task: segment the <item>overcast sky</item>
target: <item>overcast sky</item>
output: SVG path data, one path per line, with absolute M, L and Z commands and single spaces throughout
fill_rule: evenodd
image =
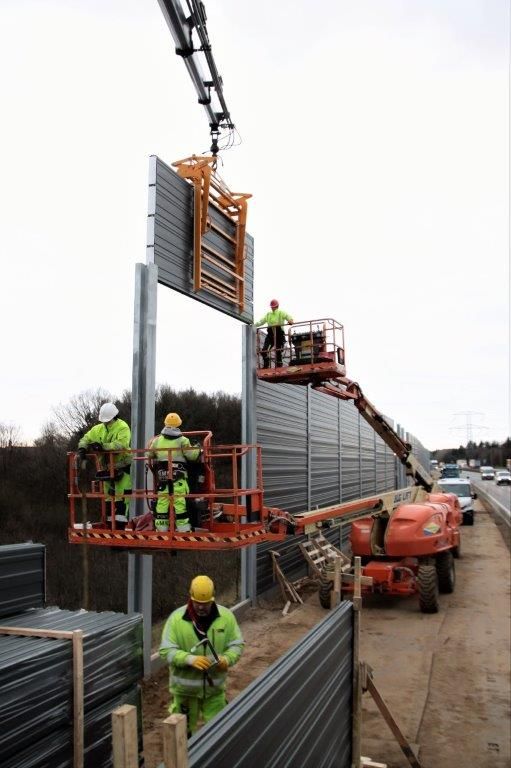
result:
M 262 316 L 273 296 L 298 320 L 332 317 L 345 325 L 347 371 L 379 409 L 396 420 L 430 449 L 465 444 L 469 422 L 475 439 L 503 441 L 510 433 L 509 314 L 509 0 L 257 0 L 206 0 L 209 35 L 231 113 L 243 143 L 223 155 L 222 176 L 233 190 L 252 192 L 247 228 L 255 239 L 255 315 Z M 0 422 L 18 425 L 26 442 L 36 438 L 55 407 L 84 390 L 104 388 L 114 396 L 131 387 L 135 263 L 145 262 L 148 156 L 155 153 L 168 163 L 209 149 L 209 127 L 156 0 L 0 0 L 0 66 L 3 74 L 0 155 L 0 242 L 3 253 L 0 309 L 2 378 Z M 157 382 L 180 388 L 241 392 L 241 327 L 235 321 L 163 287 L 159 287 Z

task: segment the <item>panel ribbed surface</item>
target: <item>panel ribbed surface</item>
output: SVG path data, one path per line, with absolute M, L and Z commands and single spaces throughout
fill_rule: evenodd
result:
M 189 768 L 349 768 L 351 757 L 351 720 L 353 616 L 351 602 L 343 602 L 334 610 L 327 613 L 326 618 L 256 680 L 216 717 L 193 737 L 189 744 Z
M 257 441 L 262 447 L 263 476 L 266 504 L 294 513 L 319 508 L 391 490 L 396 488 L 396 460 L 392 452 L 359 413 L 352 402 L 339 400 L 304 386 L 258 381 L 256 389 Z M 257 554 L 257 593 L 260 594 L 274 586 L 271 558 L 267 552 L 272 548 L 282 553 L 279 562 L 285 573 L 297 578 L 305 573 L 304 561 L 298 546 L 300 538 L 295 537 L 283 543 L 258 545 Z M 407 436 L 412 441 L 414 452 L 426 469 L 429 465 L 429 454 L 415 437 Z M 347 548 L 350 527 L 348 523 L 342 526 L 342 547 Z M 333 543 L 338 546 L 339 533 L 326 529 L 327 538 L 338 537 Z
M 0 616 L 4 616 L 22 611 L 29 608 L 43 607 L 45 598 L 45 547 L 41 544 L 24 543 L 0 546 Z
M 340 445 L 339 434 L 339 401 L 311 390 L 309 395 L 310 399 L 310 448 L 311 470 L 311 508 L 328 506 L 337 502 L 341 496 L 341 482 L 339 464 Z
M 50 735 L 67 734 L 73 711 L 72 666 L 72 644 L 70 640 L 0 635 L 0 730 L 2 737 L 0 744 L 0 765 L 8 757 L 16 755 L 31 744 Z M 110 612 L 101 613 L 61 610 L 57 608 L 31 610 L 0 619 L 0 626 L 6 626 L 67 631 L 81 629 L 84 633 L 84 704 L 86 713 L 132 689 L 142 677 L 142 618 L 139 614 L 127 615 Z
M 245 308 L 241 315 L 233 303 L 205 290 L 193 291 L 193 187 L 160 159 L 154 156 L 151 160 L 153 165 L 154 176 L 150 178 L 148 230 L 147 244 L 149 260 L 153 260 L 158 267 L 158 278 L 159 282 L 205 303 L 225 313 L 249 322 L 253 322 L 253 263 L 254 251 L 253 238 L 247 234 L 245 238 L 245 264 L 244 268 Z M 222 212 L 210 205 L 208 213 L 211 221 L 217 224 L 222 218 L 222 229 L 234 234 L 234 225 Z M 225 254 L 226 240 L 218 236 L 213 229 L 205 235 L 204 241 L 211 245 L 221 254 Z M 226 279 L 225 274 L 218 273 L 218 277 Z
M 259 381 L 257 385 L 257 440 L 262 447 L 264 484 L 266 503 L 291 512 L 303 511 L 307 506 L 307 453 L 308 449 L 307 428 L 307 388 L 289 385 L 277 385 Z

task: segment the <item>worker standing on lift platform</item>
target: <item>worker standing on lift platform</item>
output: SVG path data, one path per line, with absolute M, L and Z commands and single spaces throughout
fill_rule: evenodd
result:
M 170 714 L 179 713 L 188 715 L 188 736 L 195 732 L 200 713 L 206 723 L 226 706 L 225 687 L 227 670 L 239 660 L 244 648 L 244 642 L 234 614 L 227 608 L 215 603 L 213 582 L 208 576 L 200 575 L 192 579 L 188 604 L 175 610 L 166 621 L 162 634 L 159 655 L 170 665 L 170 691 L 173 697 L 169 710 Z
M 285 335 L 282 326 L 286 324 L 291 324 L 294 322 L 291 316 L 279 308 L 279 303 L 276 299 L 272 299 L 270 303 L 271 311 L 266 314 L 263 318 L 255 324 L 256 328 L 264 325 L 268 326 L 267 333 L 262 349 L 263 365 L 265 369 L 269 368 L 269 350 L 273 347 L 275 350 L 276 367 L 282 367 L 282 354 L 285 343 Z
M 169 520 L 170 494 L 174 497 L 175 529 L 179 532 L 187 532 L 191 530 L 186 504 L 186 495 L 190 493 L 188 481 L 187 461 L 197 461 L 200 456 L 201 449 L 191 445 L 189 438 L 182 434 L 179 428 L 183 422 L 177 413 L 170 413 L 166 416 L 161 434 L 155 437 L 150 444 L 150 458 L 154 461 L 157 474 L 157 486 L 158 496 L 156 504 L 155 527 L 156 531 L 165 532 L 169 530 Z M 172 474 L 169 478 L 169 459 Z
M 99 462 L 102 469 L 96 474 L 96 479 L 104 479 L 105 493 L 114 497 L 115 507 L 115 519 L 118 527 L 122 527 L 128 522 L 129 514 L 129 500 L 122 497 L 131 494 L 131 479 L 130 475 L 131 457 L 129 453 L 122 453 L 123 449 L 130 450 L 131 440 L 131 434 L 129 425 L 118 417 L 119 410 L 114 403 L 108 402 L 101 406 L 98 417 L 100 423 L 91 428 L 80 440 L 78 444 L 78 453 L 83 460 L 89 452 L 99 453 Z M 113 458 L 113 476 L 111 476 L 110 458 L 105 452 L 116 451 Z

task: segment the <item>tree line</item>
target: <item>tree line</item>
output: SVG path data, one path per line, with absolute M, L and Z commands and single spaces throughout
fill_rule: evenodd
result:
M 493 442 L 482 442 L 476 443 L 470 440 L 466 446 L 461 446 L 454 448 L 436 450 L 432 452 L 431 457 L 445 463 L 456 463 L 457 460 L 465 460 L 468 465 L 471 460 L 479 460 L 481 465 L 488 465 L 496 467 L 506 467 L 506 460 L 511 458 L 511 438 L 508 437 L 503 443 Z

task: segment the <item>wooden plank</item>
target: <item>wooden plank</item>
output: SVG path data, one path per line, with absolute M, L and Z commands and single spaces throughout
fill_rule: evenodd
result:
M 394 719 L 386 703 L 373 682 L 371 675 L 367 675 L 367 689 L 371 694 L 381 713 L 386 722 L 396 739 L 402 751 L 412 768 L 422 768 L 421 764 L 415 755 L 408 741 Z
M 72 632 L 73 662 L 73 764 L 74 768 L 83 768 L 84 762 L 84 679 L 83 656 L 83 630 L 76 630 Z
M 188 758 L 187 735 L 187 720 L 185 715 L 181 714 L 174 714 L 163 720 L 163 758 L 165 768 L 188 768 L 189 764 Z
M 352 768 L 359 768 L 360 764 L 361 739 L 362 721 L 362 698 L 360 652 L 360 613 L 361 603 L 360 599 L 353 599 L 353 697 L 352 734 Z M 358 582 L 360 578 L 361 564 L 360 557 L 355 557 L 355 593 L 360 586 Z
M 138 768 L 139 761 L 138 756 L 137 712 L 136 707 L 131 705 L 124 705 L 114 710 L 112 714 L 113 768 Z
M 0 634 L 15 635 L 31 637 L 37 637 L 59 639 L 64 639 L 73 640 L 73 632 L 66 631 L 50 630 L 8 626 L 0 626 Z
M 291 604 L 292 603 L 288 600 L 285 605 L 283 610 L 282 611 L 282 615 L 285 616 L 286 616 L 289 610 Z
M 360 768 L 387 768 L 387 764 L 379 762 L 374 762 L 369 758 L 365 757 L 361 757 Z

